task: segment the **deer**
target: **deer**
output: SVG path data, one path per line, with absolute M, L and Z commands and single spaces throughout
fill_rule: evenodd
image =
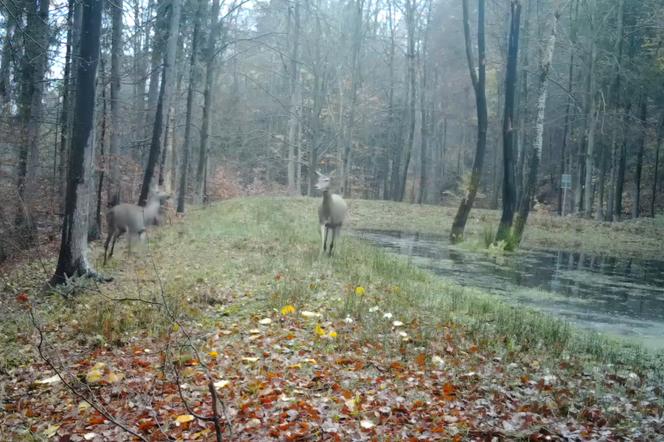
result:
M 159 225 L 162 205 L 170 198 L 170 195 L 158 190 L 152 190 L 145 207 L 127 203 L 117 204 L 115 201 L 106 214 L 108 233 L 104 246 L 104 266 L 108 258 L 112 257 L 116 240 L 124 233 L 128 233 L 128 252 L 131 253 L 131 244 L 133 236 L 137 236 L 141 240 L 145 232 L 146 226 Z M 107 255 L 109 243 L 111 244 L 110 254 Z
M 347 210 L 347 204 L 341 196 L 330 192 L 331 177 L 334 175 L 334 171 L 328 175 L 323 174 L 319 171 L 316 171 L 318 178 L 315 188 L 323 192 L 323 199 L 321 204 L 318 208 L 319 223 L 320 224 L 322 253 L 324 254 L 327 250 L 328 256 L 332 256 L 335 241 L 340 234 L 340 231 L 346 216 Z M 327 240 L 331 231 L 331 237 L 329 247 L 329 251 L 327 248 Z

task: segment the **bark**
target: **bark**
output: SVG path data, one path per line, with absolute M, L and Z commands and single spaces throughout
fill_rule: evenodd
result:
M 595 138 L 596 116 L 596 101 L 595 97 L 596 91 L 596 77 L 595 73 L 597 44 L 596 46 L 593 23 L 591 23 L 590 30 L 591 33 L 589 63 L 587 84 L 586 97 L 586 128 L 584 134 L 585 156 L 585 172 L 584 195 L 583 208 L 585 217 L 590 218 L 592 214 L 592 198 L 594 193 L 592 184 L 594 164 L 594 150 Z M 593 0 L 591 7 L 594 13 L 595 4 Z M 590 21 L 594 20 L 594 16 Z
M 507 64 L 505 80 L 505 103 L 503 119 L 503 188 L 502 213 L 495 240 L 509 242 L 515 207 L 516 190 L 515 188 L 513 140 L 514 136 L 514 100 L 517 75 L 518 48 L 519 42 L 519 28 L 521 5 L 518 0 L 511 0 L 511 21 L 509 37 Z
M 349 181 L 352 161 L 351 157 L 352 151 L 353 134 L 355 123 L 355 117 L 357 102 L 357 91 L 359 87 L 360 77 L 360 52 L 362 41 L 362 14 L 364 7 L 364 0 L 355 0 L 354 5 L 354 20 L 351 52 L 351 84 L 350 99 L 348 117 L 345 134 L 342 173 L 343 193 L 346 197 L 350 197 L 350 186 Z
M 634 203 L 632 211 L 632 218 L 638 218 L 641 214 L 641 184 L 643 164 L 647 126 L 647 96 L 644 95 L 641 100 L 640 121 L 641 125 L 640 130 L 639 149 L 637 154 L 634 187 L 634 197 L 633 199 Z
M 198 60 L 198 51 L 200 36 L 201 21 L 205 10 L 206 0 L 198 0 L 198 7 L 194 19 L 194 26 L 191 45 L 189 82 L 187 92 L 185 122 L 185 129 L 183 145 L 183 155 L 181 164 L 178 196 L 177 205 L 177 213 L 184 213 L 185 209 L 185 201 L 187 186 L 187 180 L 191 150 L 192 111 L 194 98 L 194 91 L 198 81 L 198 72 L 197 68 Z
M 162 55 L 164 43 L 163 21 L 164 11 L 167 4 L 167 0 L 156 0 L 156 16 L 154 19 L 153 29 L 154 35 L 152 43 L 148 92 L 147 99 L 147 109 L 145 113 L 145 135 L 141 138 L 147 138 L 148 134 L 148 127 L 154 127 L 154 119 L 156 112 L 160 89 L 159 84 L 160 73 L 162 72 Z M 155 0 L 151 0 L 149 4 L 148 8 L 155 7 Z
M 539 168 L 542 156 L 542 151 L 544 128 L 544 121 L 548 87 L 548 78 L 550 73 L 556 41 L 557 33 L 557 28 L 560 15 L 558 11 L 555 11 L 551 28 L 551 32 L 543 55 L 540 63 L 537 104 L 537 110 L 535 132 L 535 137 L 531 153 L 529 157 L 530 163 L 526 182 L 522 194 L 522 200 L 519 205 L 519 211 L 516 218 L 512 234 L 513 241 L 518 245 L 521 241 L 530 210 L 533 203 L 535 194 L 537 189 L 537 180 Z
M 117 197 L 120 189 L 118 159 L 120 144 L 120 132 L 121 128 L 120 113 L 120 90 L 121 86 L 120 75 L 120 69 L 122 62 L 123 53 L 122 36 L 122 28 L 123 0 L 115 0 L 111 3 L 112 13 L 111 59 L 110 90 L 110 140 L 108 158 L 109 181 L 107 185 L 107 196 L 109 201 Z
M 631 106 L 631 102 L 628 102 L 624 110 L 622 126 L 622 141 L 619 155 L 618 170 L 615 188 L 615 213 L 618 220 L 623 214 L 623 193 L 626 170 L 627 148 L 629 127 L 629 123 Z
M 24 52 L 21 65 L 21 77 L 19 107 L 19 116 L 22 133 L 19 147 L 17 191 L 21 205 L 17 213 L 16 222 L 18 238 L 26 244 L 32 244 L 36 238 L 35 214 L 33 205 L 37 191 L 38 170 L 40 162 L 39 148 L 40 132 L 42 116 L 42 98 L 44 90 L 44 80 L 48 65 L 49 30 L 48 26 L 49 14 L 49 0 L 26 3 L 26 9 L 27 21 L 24 33 Z
M 102 163 L 98 175 L 98 179 L 96 193 L 96 202 L 94 214 L 94 222 L 91 222 L 88 231 L 88 240 L 92 241 L 100 238 L 102 230 L 102 203 L 103 187 L 108 163 L 109 159 L 105 155 L 105 145 L 107 126 L 107 110 L 106 83 L 104 61 L 103 57 L 100 57 L 99 68 L 100 73 L 98 82 L 101 86 L 101 92 L 100 97 L 102 104 L 101 129 L 98 143 L 99 145 L 99 157 Z M 94 166 L 94 157 L 92 162 Z M 107 201 L 112 201 L 112 198 Z
M 300 2 L 295 0 L 292 12 L 289 8 L 289 21 L 292 15 L 293 24 L 292 28 L 291 45 L 290 63 L 289 70 L 290 78 L 289 91 L 290 95 L 287 146 L 288 154 L 288 168 L 287 172 L 288 180 L 288 190 L 291 195 L 299 194 L 300 190 L 296 188 L 296 167 L 298 163 L 297 140 L 297 129 L 300 118 L 300 97 L 301 91 L 299 79 L 299 62 L 300 30 Z
M 169 28 L 159 97 L 153 129 L 152 137 L 148 160 L 145 170 L 141 191 L 139 198 L 139 205 L 144 206 L 151 188 L 154 173 L 159 160 L 162 142 L 164 121 L 164 108 L 169 109 L 171 105 L 173 93 L 175 77 L 175 63 L 181 11 L 181 0 L 171 0 L 169 19 Z
M 616 214 L 615 201 L 616 203 L 616 182 L 618 171 L 618 156 L 619 148 L 617 142 L 618 138 L 617 134 L 619 130 L 618 118 L 619 114 L 619 109 L 622 103 L 621 94 L 621 68 L 623 52 L 625 3 L 624 0 L 619 0 L 617 11 L 617 29 L 615 43 L 615 51 L 617 59 L 615 67 L 615 75 L 613 83 L 611 87 L 611 100 L 615 109 L 614 113 L 615 119 L 612 125 L 611 132 L 612 139 L 611 144 L 611 153 L 610 160 L 611 166 L 609 190 L 606 217 L 609 220 L 613 220 Z
M 95 76 L 99 54 L 102 7 L 102 0 L 84 0 L 82 4 L 82 33 L 85 37 L 81 41 L 77 74 L 76 100 L 74 110 L 75 117 L 72 138 L 65 203 L 65 211 L 58 262 L 51 283 L 57 284 L 66 282 L 68 278 L 81 275 L 94 276 L 95 273 L 87 259 L 87 233 L 89 200 L 88 195 L 94 149 L 93 129 L 95 97 Z
M 521 74 L 517 80 L 517 89 L 520 89 L 515 98 L 515 120 L 518 126 L 515 141 L 515 153 L 517 160 L 515 176 L 516 194 L 516 199 L 519 205 L 523 201 L 522 194 L 525 184 L 525 172 L 526 160 L 528 153 L 525 140 L 529 139 L 526 128 L 530 124 L 529 101 L 529 90 L 528 73 L 530 68 L 529 63 L 530 23 L 532 9 L 530 0 L 526 0 L 524 24 L 522 34 L 521 61 Z
M 657 194 L 658 176 L 659 166 L 660 150 L 664 140 L 664 112 L 659 126 L 657 138 L 655 156 L 653 178 L 652 188 L 651 203 L 650 211 L 653 218 L 655 217 L 655 209 Z
M 210 17 L 211 22 L 207 45 L 205 51 L 205 59 L 206 69 L 204 92 L 204 101 L 199 154 L 197 170 L 195 198 L 196 202 L 200 203 L 207 199 L 206 195 L 207 183 L 207 170 L 209 147 L 209 130 L 211 114 L 212 98 L 216 53 L 216 46 L 222 30 L 222 22 L 219 16 L 220 8 L 220 4 L 219 0 L 213 0 Z
M 478 45 L 478 74 L 476 74 L 473 58 L 468 9 L 468 0 L 463 0 L 463 24 L 467 62 L 472 85 L 475 92 L 477 119 L 477 142 L 475 156 L 469 186 L 466 193 L 459 206 L 453 222 L 449 238 L 453 242 L 462 241 L 465 227 L 479 187 L 486 148 L 488 121 L 488 116 L 486 94 L 486 73 L 485 18 L 485 0 L 479 0 L 478 11 L 478 29 L 477 33 Z
M 405 192 L 410 162 L 414 139 L 415 124 L 416 86 L 415 63 L 416 63 L 415 42 L 415 28 L 416 0 L 406 0 L 406 8 L 407 44 L 407 54 L 408 102 L 408 130 L 400 182 L 401 186 L 399 196 L 400 202 L 405 200 Z
M 7 3 L 2 5 L 7 11 L 5 19 L 5 32 L 0 61 L 0 109 L 4 115 L 9 113 L 8 106 L 11 100 L 11 94 L 10 73 L 13 60 L 12 42 L 16 37 L 16 23 L 14 18 L 17 14 L 11 4 Z
M 427 16 L 423 38 L 422 49 L 420 56 L 421 81 L 420 88 L 420 178 L 419 190 L 417 200 L 418 204 L 422 204 L 427 199 L 428 181 L 428 168 L 430 167 L 428 137 L 427 104 L 427 84 L 428 80 L 427 45 L 432 13 L 431 0 L 427 1 Z

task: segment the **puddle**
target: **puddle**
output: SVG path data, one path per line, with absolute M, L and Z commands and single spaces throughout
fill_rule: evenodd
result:
M 501 295 L 509 302 L 526 305 L 554 315 L 585 328 L 626 338 L 653 349 L 664 349 L 664 262 L 658 261 L 595 256 L 567 251 L 521 249 L 516 253 L 497 256 L 490 256 L 482 252 L 474 252 L 452 245 L 446 236 L 402 232 L 398 231 L 356 230 L 351 233 L 391 253 L 407 257 L 410 263 L 433 272 L 467 287 L 475 287 Z

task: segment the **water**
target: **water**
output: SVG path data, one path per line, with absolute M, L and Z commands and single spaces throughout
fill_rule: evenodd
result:
M 664 349 L 664 262 L 589 255 L 577 252 L 549 250 L 520 250 L 516 253 L 491 256 L 484 252 L 474 252 L 452 245 L 444 236 L 393 231 L 359 230 L 353 234 L 393 253 L 407 257 L 412 264 L 434 272 L 467 287 L 475 287 L 501 295 L 509 302 L 525 305 L 550 313 L 582 327 L 613 335 L 618 335 L 653 349 Z

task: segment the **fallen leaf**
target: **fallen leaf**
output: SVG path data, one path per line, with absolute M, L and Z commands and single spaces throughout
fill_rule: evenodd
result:
M 208 351 L 208 354 L 211 358 L 216 359 L 218 356 L 218 352 L 214 351 L 210 351 L 209 353 Z
M 321 324 L 316 324 L 315 329 L 315 334 L 321 337 L 325 336 L 325 334 L 326 334 L 324 330 L 320 325 Z
M 43 379 L 35 381 L 36 384 L 50 384 L 57 383 L 61 381 L 60 377 L 56 374 L 56 375 Z
M 376 425 L 370 420 L 362 420 L 360 423 L 361 427 L 364 429 L 370 429 L 374 427 Z
M 57 431 L 60 427 L 60 425 L 51 425 L 44 431 L 44 435 L 48 438 L 50 438 L 54 436 L 57 432 Z
M 193 421 L 194 420 L 194 416 L 189 414 L 184 414 L 186 415 L 179 415 L 176 419 L 176 425 L 177 425 Z
M 221 380 L 219 381 L 218 381 L 213 384 L 216 389 L 220 389 L 225 387 L 230 384 L 230 381 L 228 380 Z
M 320 317 L 323 316 L 319 313 L 317 313 L 309 311 L 301 311 L 301 316 L 308 318 Z
M 399 327 L 404 325 L 403 322 L 396 320 L 397 321 L 393 321 L 393 326 L 395 327 Z
M 97 436 L 96 433 L 92 432 L 88 432 L 83 435 L 83 438 L 86 440 L 91 440 L 95 438 Z
M 295 313 L 296 309 L 293 305 L 287 305 L 281 308 L 281 314 L 285 316 L 292 313 Z
M 365 294 L 365 289 L 363 287 L 359 286 L 355 288 L 355 294 L 359 296 L 361 296 Z
M 257 362 L 259 359 L 258 357 L 244 357 L 243 356 L 242 361 L 246 362 L 253 363 Z
M 271 324 L 272 320 L 269 318 L 264 318 L 259 321 L 259 324 L 263 325 L 267 325 Z

